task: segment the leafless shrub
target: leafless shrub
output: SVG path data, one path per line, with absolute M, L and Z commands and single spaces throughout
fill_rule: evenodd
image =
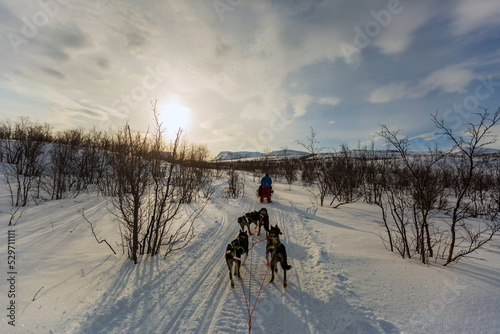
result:
M 455 134 L 451 128 L 446 125 L 444 120 L 439 120 L 436 113 L 432 119 L 439 131 L 455 144 L 452 149 L 453 167 L 456 173 L 456 198 L 452 205 L 450 231 L 450 245 L 445 265 L 457 261 L 478 249 L 491 239 L 500 228 L 500 222 L 496 219 L 497 215 L 493 215 L 494 220 L 490 221 L 483 220 L 475 226 L 465 221 L 470 215 L 470 205 L 476 200 L 467 196 L 471 191 L 478 166 L 478 158 L 481 153 L 481 148 L 496 142 L 496 138 L 492 134 L 492 129 L 500 120 L 500 107 L 492 115 L 485 109 L 481 112 L 474 114 L 477 122 L 469 122 L 464 136 Z M 461 245 L 464 241 L 466 245 Z
M 190 165 L 189 152 L 188 147 L 182 139 L 182 129 L 178 131 L 176 137 L 168 145 L 164 143 L 163 127 L 159 120 L 155 101 L 152 105 L 155 118 L 155 127 L 152 133 L 144 135 L 133 133 L 128 126 L 116 133 L 110 161 L 112 169 L 112 179 L 117 183 L 109 189 L 114 189 L 112 200 L 115 210 L 115 214 L 120 223 L 122 238 L 131 259 L 137 264 L 137 256 L 142 254 L 158 255 L 163 248 L 164 256 L 174 251 L 184 248 L 194 238 L 194 222 L 202 211 L 205 205 L 198 206 L 190 211 L 182 210 L 185 204 L 194 200 L 195 194 L 198 189 L 198 178 L 196 168 Z
M 40 198 L 40 189 L 42 177 L 46 166 L 46 157 L 45 146 L 50 140 L 50 128 L 48 124 L 41 124 L 30 121 L 29 118 L 21 117 L 19 121 L 8 130 L 9 124 L 4 128 L 4 132 L 10 132 L 10 138 L 6 138 L 3 142 L 2 148 L 4 159 L 6 163 L 3 173 L 6 184 L 10 192 L 11 202 L 12 206 L 26 206 L 31 198 L 36 199 Z
M 232 169 L 227 171 L 228 187 L 227 185 L 226 192 L 226 197 L 231 198 L 237 198 L 242 196 L 244 192 L 244 183 L 240 175 L 236 170 Z

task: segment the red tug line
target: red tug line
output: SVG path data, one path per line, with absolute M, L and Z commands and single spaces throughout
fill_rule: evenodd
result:
M 249 332 L 251 331 L 251 327 L 252 317 L 254 311 L 259 297 L 263 287 L 263 285 L 267 276 L 271 262 L 272 262 L 272 256 L 270 260 L 268 266 L 267 264 L 267 269 L 263 279 L 258 293 L 253 306 L 252 310 L 250 312 L 250 308 L 243 282 L 243 279 L 240 279 L 247 309 L 249 318 Z M 252 232 L 250 227 L 250 223 L 246 220 L 249 233 L 253 236 L 258 229 L 263 218 L 261 218 L 255 228 L 253 232 Z M 251 247 L 249 248 L 248 252 L 257 244 L 267 240 L 267 238 L 263 239 L 253 243 Z M 238 264 L 238 273 L 240 270 L 240 268 Z M 250 271 L 250 280 L 251 278 L 251 269 Z M 241 273 L 240 276 L 241 278 Z
M 272 262 L 272 256 L 270 260 L 268 266 L 267 264 L 267 269 L 263 279 L 258 293 L 253 306 L 252 310 L 250 311 L 249 303 L 246 294 L 243 282 L 243 279 L 240 279 L 245 300 L 249 318 L 249 331 L 251 331 L 251 326 L 252 316 L 256 306 L 259 297 L 269 270 L 271 262 Z M 263 239 L 253 243 L 251 247 L 250 246 L 249 251 L 257 244 L 266 240 L 268 239 L 266 238 Z M 238 266 L 238 272 L 240 269 L 239 264 Z M 250 270 L 250 274 L 251 276 L 251 272 Z

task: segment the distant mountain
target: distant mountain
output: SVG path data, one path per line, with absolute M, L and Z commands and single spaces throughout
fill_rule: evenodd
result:
M 298 156 L 306 155 L 310 155 L 310 153 L 309 152 L 299 151 L 287 149 L 288 150 L 282 150 L 274 151 L 269 154 L 272 156 L 295 156 L 300 155 Z
M 267 154 L 259 152 L 240 151 L 236 152 L 226 151 L 221 151 L 214 160 L 217 161 L 248 159 L 262 159 L 265 157 L 271 159 L 282 159 L 285 155 L 290 158 L 307 158 L 312 155 L 308 152 L 292 150 L 286 149 L 288 150 L 281 150 L 273 151 Z M 486 155 L 491 154 L 496 155 L 500 155 L 500 150 L 491 148 L 481 148 L 483 147 L 477 149 L 476 154 L 481 155 Z M 332 152 L 328 153 L 320 153 L 314 156 L 319 157 L 329 157 L 342 155 L 344 153 L 338 152 Z M 411 156 L 424 156 L 430 153 L 426 151 L 419 152 L 412 151 L 407 153 Z M 372 153 L 376 156 L 385 156 L 388 152 L 385 150 L 376 150 Z M 364 151 L 360 150 L 351 150 L 351 155 L 356 156 L 359 154 L 364 154 Z M 459 154 L 461 152 L 458 148 L 451 153 Z M 390 153 L 398 155 L 397 151 L 391 149 Z
M 226 151 L 221 151 L 214 160 L 228 160 L 249 159 L 254 158 L 254 159 L 263 157 L 267 154 L 259 152 L 240 151 L 236 152 Z M 301 151 L 291 150 L 280 150 L 271 152 L 267 155 L 270 157 L 278 157 L 286 156 L 294 157 L 308 155 L 311 153 Z
M 257 152 L 241 151 L 237 152 L 225 151 L 221 151 L 216 157 L 214 160 L 231 160 L 249 158 L 255 158 L 260 157 L 264 155 L 265 154 Z
M 480 147 L 475 150 L 476 154 L 484 155 L 491 154 L 499 154 L 500 152 L 500 150 L 498 149 L 482 147 Z M 453 150 L 452 153 L 459 153 L 463 152 L 459 149 L 457 148 Z

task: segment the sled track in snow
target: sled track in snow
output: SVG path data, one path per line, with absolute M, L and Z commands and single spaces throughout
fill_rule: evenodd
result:
M 181 277 L 186 277 L 186 281 L 176 283 L 173 289 L 184 286 L 184 302 L 173 311 L 169 304 L 169 311 L 164 314 L 163 333 L 176 333 L 181 329 L 189 328 L 189 332 L 207 333 L 211 331 L 214 319 L 218 319 L 214 315 L 220 312 L 220 304 L 224 305 L 230 291 L 228 269 L 224 257 L 226 246 L 236 237 L 239 226 L 235 218 L 226 214 L 218 218 L 219 226 L 215 232 L 206 231 L 198 237 L 207 240 L 203 244 L 204 248 L 196 250 L 201 257 L 197 259 L 192 259 Z M 188 277 L 193 277 L 192 281 L 187 281 Z M 235 278 L 236 285 L 239 279 Z
M 168 311 L 164 309 L 161 328 L 161 333 L 175 333 L 181 331 L 201 333 L 213 333 L 222 328 L 232 328 L 233 331 L 244 332 L 248 325 L 248 316 L 242 289 L 239 280 L 235 277 L 235 290 L 229 287 L 228 269 L 224 259 L 225 247 L 236 237 L 239 227 L 235 219 L 246 212 L 257 210 L 263 206 L 256 199 L 241 206 L 238 212 L 230 211 L 222 204 L 219 212 L 218 225 L 201 233 L 198 237 L 207 241 L 193 251 L 198 258 L 190 257 L 187 265 L 183 265 L 181 277 L 187 278 L 181 282 L 175 282 L 169 290 L 169 294 L 182 295 L 182 302 L 175 305 L 168 305 Z M 286 329 L 298 325 L 303 333 L 316 333 L 321 326 L 310 310 L 311 298 L 306 296 L 308 288 L 307 275 L 301 263 L 303 261 L 297 254 L 302 247 L 304 229 L 294 226 L 301 223 L 300 211 L 294 208 L 292 202 L 280 204 L 279 200 L 272 205 L 267 207 L 270 212 L 270 224 L 278 224 L 283 233 L 282 240 L 287 248 L 289 263 L 293 267 L 288 273 L 288 289 L 282 288 L 283 271 L 279 269 L 273 284 L 268 283 L 271 273 L 269 272 L 265 282 L 253 316 L 253 332 L 271 332 L 279 328 Z M 265 242 L 261 242 L 248 255 L 247 265 L 241 269 L 245 288 L 249 299 L 250 309 L 253 307 L 258 290 L 267 270 L 265 263 Z M 251 187 L 246 186 L 246 195 L 254 196 Z M 250 238 L 250 247 L 254 238 Z
M 206 319 L 216 311 L 214 311 L 218 306 L 219 302 L 223 298 L 223 294 L 218 292 L 221 290 L 223 277 L 222 272 L 222 267 L 217 268 L 219 262 L 212 260 L 204 262 L 201 276 L 196 277 L 194 281 L 190 286 L 185 300 L 175 312 L 171 316 L 169 321 L 164 328 L 168 333 L 176 333 L 183 324 L 183 321 L 189 322 L 193 314 L 197 313 L 197 309 L 203 307 L 205 303 L 201 303 L 196 306 L 197 302 L 195 296 L 199 297 L 200 294 L 202 294 L 201 289 L 211 286 L 206 283 L 209 277 L 215 273 L 218 277 L 215 283 L 210 289 L 208 300 L 213 301 L 212 308 L 204 309 L 204 315 L 201 321 L 202 324 L 206 324 Z M 224 252 L 225 246 L 212 243 L 210 259 L 216 256 L 213 254 L 223 254 Z M 202 261 L 195 261 L 184 274 L 189 275 L 192 267 L 196 266 L 197 263 L 203 263 Z M 222 223 L 221 227 L 225 225 Z
M 317 302 L 318 298 L 317 284 L 311 281 L 313 278 L 313 268 L 316 264 L 311 261 L 312 252 L 314 252 L 316 247 L 321 247 L 315 236 L 311 234 L 305 224 L 303 217 L 305 212 L 297 208 L 291 201 L 288 200 L 282 203 L 277 202 L 275 213 L 275 218 L 283 234 L 282 239 L 287 249 L 288 261 L 292 268 L 288 273 L 288 282 L 289 286 L 285 291 L 287 296 L 295 306 L 296 310 L 299 314 L 303 323 L 307 323 L 306 327 L 302 328 L 303 332 L 315 333 L 322 332 L 328 332 L 328 330 L 322 322 L 315 314 L 323 311 Z M 280 269 L 278 273 L 283 273 Z
M 289 273 L 293 272 L 299 294 L 299 299 L 298 303 L 301 305 L 305 305 L 303 298 L 304 291 L 302 287 L 304 285 L 304 281 L 299 272 L 303 272 L 303 270 L 299 260 L 296 260 L 293 255 L 294 254 L 289 251 L 293 248 L 292 245 L 298 239 L 294 237 L 290 227 L 294 222 L 291 216 L 298 216 L 296 212 L 290 213 L 286 215 L 283 209 L 278 210 L 278 225 L 282 231 L 283 235 L 283 239 L 285 246 L 287 246 L 288 263 L 293 267 L 289 272 Z M 310 319 L 311 317 L 310 312 L 307 307 L 303 310 L 305 317 L 308 324 L 308 328 L 310 333 L 314 333 L 315 332 L 313 328 L 311 328 L 311 323 Z M 288 277 L 288 281 L 289 287 L 291 282 L 290 278 L 292 277 Z M 292 207 L 292 203 L 290 203 L 290 207 Z
M 206 287 L 207 278 L 217 272 L 219 277 L 211 289 L 209 298 L 215 303 L 211 306 L 216 308 L 224 295 L 218 293 L 222 284 L 222 266 L 218 266 L 220 262 L 214 259 L 219 255 L 221 259 L 225 249 L 225 243 L 204 243 L 209 246 L 207 250 L 200 253 L 208 255 L 208 259 L 192 259 L 191 263 L 185 271 L 182 277 L 186 277 L 186 279 L 191 276 L 191 272 L 197 273 L 201 272 L 202 274 L 194 278 L 193 283 L 189 282 L 189 287 L 186 288 L 185 301 L 172 313 L 170 310 L 165 316 L 169 315 L 169 319 L 166 325 L 163 327 L 165 332 L 170 333 L 175 333 L 183 325 L 183 321 L 188 323 L 198 308 L 202 307 L 205 303 L 199 303 L 196 307 L 197 301 L 195 297 L 200 297 L 201 289 Z M 215 236 L 218 238 L 223 236 L 227 225 L 226 217 L 223 218 Z M 201 322 L 206 323 L 206 318 L 210 315 L 211 309 L 204 310 L 204 316 Z M 202 267 L 201 271 L 199 268 L 200 264 Z M 183 282 L 176 282 L 180 285 Z

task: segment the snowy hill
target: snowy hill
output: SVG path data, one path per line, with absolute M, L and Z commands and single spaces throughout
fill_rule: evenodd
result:
M 260 158 L 266 156 L 266 153 L 255 152 L 241 151 L 235 152 L 225 151 L 221 151 L 214 160 L 230 160 L 256 158 Z M 276 151 L 273 151 L 267 154 L 267 157 L 282 157 L 286 156 L 291 157 L 297 157 L 309 155 L 311 153 L 301 151 L 293 150 L 280 150 Z
M 256 152 L 241 151 L 237 152 L 225 151 L 221 151 L 215 158 L 214 160 L 230 160 L 248 158 L 254 158 L 259 157 L 264 155 L 264 153 Z
M 216 156 L 215 161 L 235 160 L 250 159 L 261 159 L 265 157 L 269 159 L 280 159 L 284 157 L 295 158 L 302 158 L 312 156 L 311 153 L 302 151 L 292 150 L 279 150 L 277 151 L 273 151 L 267 154 L 259 152 L 240 151 L 236 152 L 226 151 L 222 151 Z M 369 152 L 375 156 L 385 156 L 389 153 L 399 155 L 397 151 L 393 150 L 389 151 L 385 150 L 376 150 L 372 152 L 368 151 L 354 149 L 349 151 L 350 155 L 354 157 L 365 155 Z M 476 154 L 490 155 L 500 155 L 500 150 L 489 148 L 478 148 Z M 327 158 L 334 156 L 339 156 L 343 154 L 342 152 L 330 152 L 328 153 L 319 153 L 314 155 L 317 159 L 322 157 Z M 409 151 L 408 156 L 425 156 L 429 155 L 429 151 Z M 455 149 L 452 153 L 460 154 L 462 152 L 458 149 Z
M 135 266 L 117 244 L 121 241 L 117 224 L 107 210 L 105 199 L 92 194 L 65 200 L 45 202 L 26 208 L 16 226 L 8 227 L 9 214 L 0 215 L 1 243 L 4 253 L 3 276 L 0 282 L 2 313 L 1 333 L 248 333 L 250 313 L 254 333 L 499 333 L 498 312 L 500 305 L 500 238 L 496 237 L 472 259 L 445 267 L 432 263 L 424 265 L 416 260 L 405 260 L 385 249 L 378 234 L 382 233 L 379 208 L 362 203 L 346 205 L 339 209 L 315 206 L 308 191 L 301 184 L 287 185 L 274 181 L 273 204 L 266 204 L 272 224 L 278 224 L 283 231 L 281 242 L 285 245 L 292 268 L 288 273 L 288 289 L 282 287 L 282 271 L 280 267 L 273 284 L 268 282 L 263 236 L 250 238 L 254 245 L 242 270 L 243 281 L 236 280 L 234 289 L 230 288 L 228 271 L 224 258 L 225 246 L 238 235 L 237 218 L 247 212 L 262 208 L 254 194 L 257 183 L 246 174 L 244 198 L 228 199 L 222 196 L 228 182 L 220 178 L 215 185 L 215 193 L 197 222 L 196 237 L 188 247 L 164 259 L 160 256 L 141 258 Z M 7 279 L 7 232 L 15 236 L 16 270 L 14 286 Z M 78 212 L 83 209 L 88 220 L 95 223 L 99 238 L 105 238 L 119 254 L 114 255 L 107 246 L 96 242 L 86 222 Z M 15 301 L 15 326 L 8 325 L 7 308 L 11 300 Z M 0 211 L 9 212 L 7 191 L 0 192 Z M 8 289 L 15 289 L 15 297 L 8 299 Z
M 477 147 L 475 154 L 486 155 L 490 155 L 488 154 L 494 155 L 498 155 L 500 154 L 500 150 L 498 149 L 489 148 L 485 147 L 479 147 L 478 149 Z M 452 153 L 454 153 L 459 154 L 463 152 L 459 149 L 457 148 L 452 151 Z

